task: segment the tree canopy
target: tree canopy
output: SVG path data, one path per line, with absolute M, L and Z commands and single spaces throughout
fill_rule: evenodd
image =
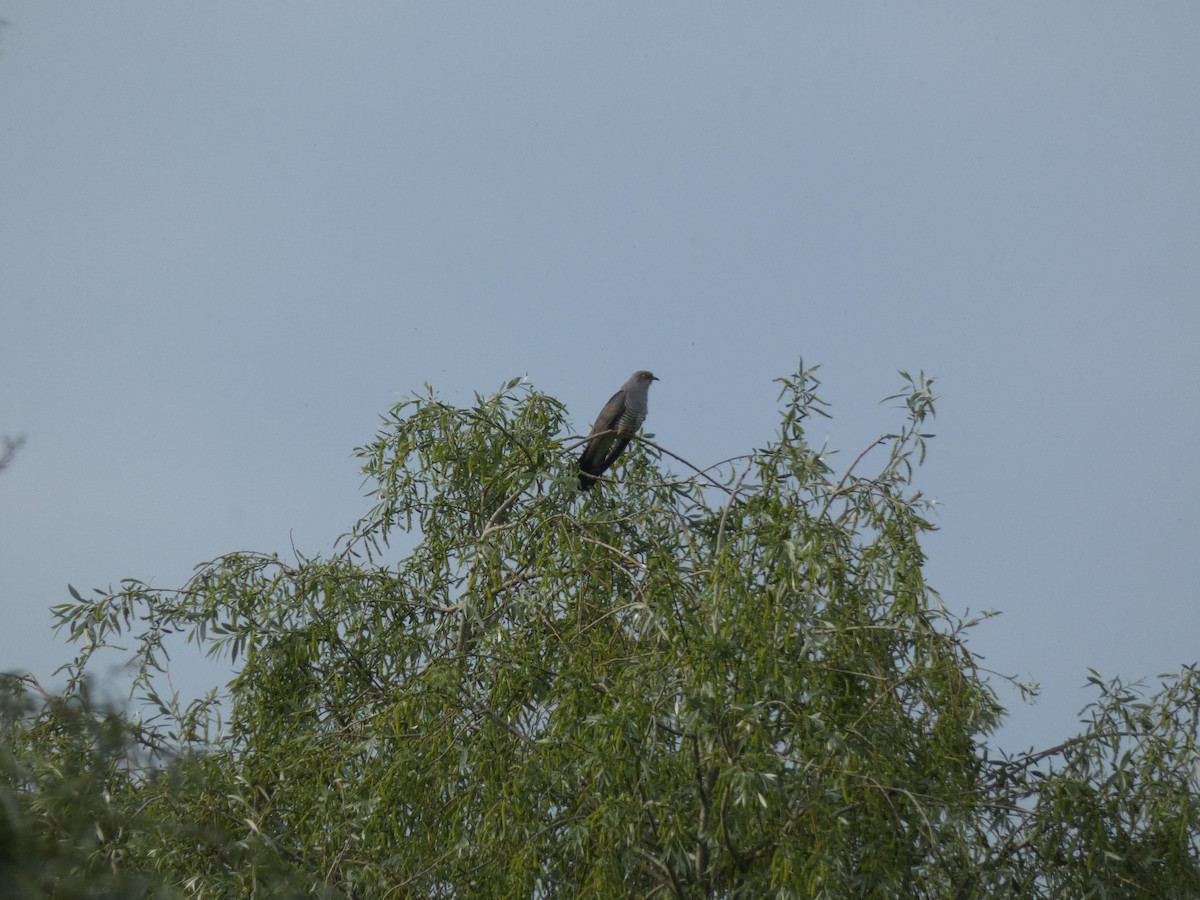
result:
M 780 382 L 780 430 L 762 449 L 703 468 L 643 436 L 590 494 L 581 493 L 565 408 L 519 379 L 460 408 L 427 391 L 396 404 L 359 454 L 374 505 L 325 556 L 233 552 L 199 566 L 187 585 L 166 591 L 133 579 L 55 607 L 59 623 L 79 646 L 62 696 L 44 696 L 28 676 L 6 681 L 0 766 L 0 880 L 23 896 L 230 896 L 248 891 L 336 897 L 1065 897 L 1200 897 L 1196 748 L 1200 685 L 1193 667 L 1166 677 L 1154 692 L 1093 676 L 1097 695 L 1086 730 L 1051 748 L 1009 756 L 991 743 L 1005 712 L 966 640 L 971 626 L 925 583 L 921 537 L 933 527 L 913 474 L 925 454 L 935 400 L 930 379 L 903 374 L 900 423 L 841 470 L 804 435 L 809 418 L 826 414 L 814 370 L 802 368 Z M 168 689 L 166 647 L 174 634 L 237 667 L 227 687 L 188 703 Z M 128 642 L 134 661 L 134 711 L 110 710 L 90 700 L 89 676 L 99 649 Z

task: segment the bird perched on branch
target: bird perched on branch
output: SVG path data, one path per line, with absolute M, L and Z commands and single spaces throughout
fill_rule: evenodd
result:
M 615 462 L 644 421 L 648 410 L 648 390 L 652 381 L 658 380 L 651 372 L 643 370 L 635 372 L 604 406 L 594 424 L 579 462 L 581 491 L 590 489 L 599 476 Z

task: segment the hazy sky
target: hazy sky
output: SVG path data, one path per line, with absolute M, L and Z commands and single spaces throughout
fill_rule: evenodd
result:
M 970 639 L 992 669 L 1041 681 L 1045 694 L 1032 708 L 1007 691 L 1010 746 L 1046 745 L 1075 732 L 1087 669 L 1149 678 L 1200 659 L 1196 561 L 1200 546 L 1200 5 L 1189 2 L 803 3 L 95 3 L 7 0 L 0 32 L 0 432 L 28 438 L 14 465 L 0 475 L 0 667 L 48 675 L 71 651 L 50 633 L 49 605 L 129 576 L 177 587 L 199 562 L 236 548 L 319 554 L 367 508 L 351 448 L 369 441 L 389 404 L 427 382 L 456 403 L 521 374 L 568 404 L 580 430 L 635 368 L 656 372 L 648 427 L 673 452 L 707 463 L 768 443 L 777 425 L 775 377 L 818 362 L 835 418 L 809 432 L 851 458 L 901 414 L 879 400 L 899 389 L 898 368 L 937 377 L 939 433 L 918 483 L 942 502 L 928 573 L 952 610 L 1002 610 Z

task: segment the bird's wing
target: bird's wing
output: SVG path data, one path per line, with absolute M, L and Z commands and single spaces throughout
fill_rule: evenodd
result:
M 606 403 L 594 424 L 579 462 L 581 471 L 588 474 L 597 475 L 603 472 L 617 457 L 628 441 L 614 434 L 604 434 L 614 429 L 624 409 L 625 390 L 620 390 Z
M 590 435 L 613 429 L 623 410 L 625 401 L 625 390 L 618 390 L 610 399 L 601 410 L 591 430 Z

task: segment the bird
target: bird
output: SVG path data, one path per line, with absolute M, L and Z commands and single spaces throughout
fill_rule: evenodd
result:
M 600 475 L 615 462 L 644 421 L 648 410 L 648 390 L 652 382 L 659 379 L 649 371 L 641 370 L 634 373 L 603 407 L 590 432 L 579 462 L 580 475 L 579 482 L 580 490 L 589 490 Z

